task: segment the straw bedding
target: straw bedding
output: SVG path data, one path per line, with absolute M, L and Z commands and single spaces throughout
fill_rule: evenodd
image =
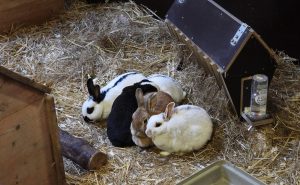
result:
M 70 8 L 58 18 L 39 26 L 28 27 L 14 31 L 8 35 L 0 35 L 0 57 L 1 65 L 21 74 L 51 87 L 55 99 L 58 124 L 63 129 L 86 140 L 99 150 L 108 154 L 109 158 L 108 164 L 98 171 L 90 172 L 85 171 L 68 159 L 64 159 L 67 183 L 79 185 L 100 184 L 174 184 L 195 172 L 218 160 L 226 159 L 267 184 L 300 184 L 300 139 L 300 70 L 287 55 L 283 54 L 269 91 L 270 109 L 275 119 L 273 124 L 255 128 L 248 132 L 246 125 L 239 122 L 230 110 L 230 104 L 223 90 L 218 87 L 214 78 L 203 71 L 190 51 L 170 34 L 164 22 L 154 19 L 146 9 L 138 6 L 131 2 L 125 3 L 111 3 L 96 5 L 89 5 L 75 1 Z M 81 105 L 87 97 L 86 79 L 88 73 L 97 76 L 100 84 L 104 85 L 110 80 L 121 73 L 134 70 L 142 72 L 146 75 L 154 73 L 161 73 L 173 77 L 180 82 L 188 95 L 185 103 L 195 104 L 204 107 L 210 114 L 214 123 L 214 134 L 211 141 L 201 150 L 180 156 L 174 154 L 167 157 L 159 156 L 159 150 L 154 147 L 149 149 L 143 150 L 137 147 L 121 148 L 113 147 L 107 138 L 105 122 L 92 125 L 85 123 L 80 115 L 81 111 Z

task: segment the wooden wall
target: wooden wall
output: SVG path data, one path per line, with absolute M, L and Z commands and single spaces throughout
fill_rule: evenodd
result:
M 21 26 L 33 24 L 37 24 L 41 23 L 50 18 L 58 14 L 64 7 L 64 0 L 0 0 L 0 32 L 9 32 L 12 28 L 16 28 Z

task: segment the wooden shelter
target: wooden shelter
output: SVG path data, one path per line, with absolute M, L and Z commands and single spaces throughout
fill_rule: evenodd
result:
M 65 180 L 64 170 L 58 137 L 58 129 L 53 97 L 49 95 L 50 90 L 47 86 L 42 85 L 0 66 L 0 160 L 0 184 L 16 184 L 29 185 L 33 184 L 56 185 L 64 184 Z
M 199 0 L 201 1 L 184 1 L 176 0 L 173 4 L 168 12 L 166 21 L 169 26 L 171 31 L 191 49 L 199 59 L 200 64 L 205 68 L 207 72 L 213 75 L 216 79 L 219 86 L 223 86 L 230 101 L 233 109 L 237 116 L 241 117 L 245 109 L 250 106 L 251 88 L 251 84 L 252 76 L 256 74 L 266 74 L 271 81 L 277 65 L 278 57 L 276 54 L 251 27 L 241 21 L 213 1 Z

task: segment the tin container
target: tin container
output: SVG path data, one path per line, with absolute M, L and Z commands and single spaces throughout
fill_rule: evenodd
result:
M 242 170 L 236 167 L 232 164 L 227 161 L 223 160 L 216 162 L 205 168 L 185 179 L 176 185 L 266 185 L 254 177 Z

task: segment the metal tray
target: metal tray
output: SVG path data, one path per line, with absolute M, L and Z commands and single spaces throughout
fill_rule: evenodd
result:
M 236 167 L 232 164 L 227 161 L 223 160 L 216 162 L 185 179 L 177 184 L 178 185 L 266 185 L 254 177 L 240 169 Z

